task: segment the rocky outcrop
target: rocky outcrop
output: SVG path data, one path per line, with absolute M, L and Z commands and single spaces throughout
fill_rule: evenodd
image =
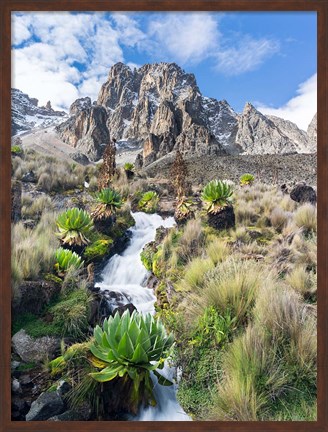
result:
M 21 132 L 29 131 L 36 127 L 46 127 L 60 123 L 67 117 L 67 113 L 63 111 L 54 111 L 49 100 L 45 107 L 38 107 L 38 100 L 35 98 L 30 98 L 28 95 L 17 89 L 11 89 L 11 107 L 12 111 L 11 124 L 11 128 L 13 136 Z
M 238 122 L 238 131 L 236 137 L 236 142 L 242 148 L 242 153 L 249 154 L 275 154 L 298 153 L 298 145 L 278 127 L 279 119 L 275 117 L 275 121 L 264 115 L 254 108 L 253 104 L 246 103 L 243 112 L 239 117 Z M 282 121 L 282 122 L 286 131 L 286 121 Z M 304 139 L 304 145 L 306 142 L 306 136 Z M 296 129 L 298 126 L 294 125 Z
M 288 120 L 283 119 L 275 116 L 267 116 L 267 118 L 273 122 L 280 131 L 280 133 L 285 135 L 289 140 L 293 142 L 295 148 L 295 152 L 300 153 L 312 153 L 311 149 L 309 145 L 308 136 L 306 132 L 298 128 L 296 124 Z
M 106 125 L 108 116 L 105 108 L 101 106 L 92 105 L 89 96 L 75 101 L 70 108 L 70 118 L 65 122 L 57 126 L 56 130 L 62 140 L 73 147 L 78 148 L 80 152 L 87 156 L 91 161 L 99 160 L 102 156 L 105 147 L 109 141 L 109 132 Z
M 317 114 L 315 114 L 307 130 L 307 134 L 308 138 L 309 148 L 312 152 L 316 152 L 317 150 Z
M 28 335 L 24 329 L 23 329 L 18 332 L 12 337 L 12 342 L 13 352 L 19 355 L 20 358 L 25 362 L 40 362 L 47 358 L 50 359 L 60 350 L 60 340 L 54 337 L 47 336 L 35 339 Z
M 236 124 L 236 115 L 228 105 L 226 101 L 221 102 L 211 99 L 202 97 L 193 74 L 187 74 L 180 67 L 173 63 L 148 64 L 133 72 L 128 66 L 118 63 L 111 68 L 107 82 L 102 86 L 97 103 L 106 107 L 109 115 L 108 120 L 108 126 L 113 137 L 139 145 L 143 145 L 143 164 L 147 165 L 177 148 L 184 152 L 195 152 L 201 154 L 221 153 L 222 148 L 233 135 Z
M 55 391 L 51 392 L 45 392 L 40 395 L 37 400 L 33 402 L 29 411 L 26 416 L 26 421 L 38 421 L 47 420 L 51 417 L 58 415 L 64 412 L 65 408 L 65 405 L 60 395 Z

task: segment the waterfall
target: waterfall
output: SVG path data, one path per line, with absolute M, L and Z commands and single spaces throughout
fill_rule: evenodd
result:
M 153 291 L 143 286 L 147 276 L 147 272 L 142 263 L 140 258 L 140 254 L 144 246 L 155 239 L 156 229 L 161 226 L 166 227 L 171 227 L 175 224 L 173 216 L 165 219 L 156 214 L 147 214 L 139 212 L 131 214 L 137 223 L 131 230 L 132 234 L 130 244 L 124 252 L 120 255 L 114 255 L 109 261 L 105 267 L 101 275 L 101 282 L 96 284 L 102 290 L 107 290 L 117 292 L 124 295 L 137 309 L 140 313 L 155 313 L 154 305 L 156 298 Z M 137 418 L 132 419 L 139 421 L 182 421 L 191 420 L 179 405 L 176 399 L 176 385 L 168 387 L 159 385 L 156 378 L 153 374 L 154 392 L 157 403 L 157 407 L 149 407 L 142 409 Z M 175 369 L 166 364 L 161 373 L 171 380 L 173 379 L 176 373 Z

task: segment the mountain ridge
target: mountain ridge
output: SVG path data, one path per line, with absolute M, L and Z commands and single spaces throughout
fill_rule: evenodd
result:
M 134 70 L 122 63 L 117 63 L 111 67 L 106 81 L 101 87 L 96 101 L 92 103 L 90 97 L 77 99 L 71 106 L 69 119 L 57 126 L 56 131 L 61 139 L 86 154 L 90 160 L 100 160 L 104 147 L 110 139 L 116 139 L 118 147 L 142 148 L 142 154 L 139 158 L 139 165 L 146 166 L 176 149 L 187 154 L 212 155 L 311 153 L 316 152 L 316 115 L 313 119 L 307 133 L 298 128 L 294 123 L 274 116 L 267 116 L 261 113 L 251 103 L 246 103 L 242 113 L 236 113 L 226 100 L 220 100 L 203 96 L 200 91 L 194 75 L 186 72 L 175 63 L 161 63 L 147 64 Z

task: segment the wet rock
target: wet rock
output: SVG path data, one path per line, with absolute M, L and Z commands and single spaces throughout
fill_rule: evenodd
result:
M 126 310 L 129 310 L 130 314 L 132 314 L 134 310 L 137 310 L 135 306 L 131 303 L 127 303 L 129 304 L 122 305 L 113 310 L 113 313 L 111 314 L 115 315 L 118 312 L 121 317 Z
M 219 213 L 215 214 L 209 214 L 208 217 L 208 222 L 209 226 L 218 230 L 226 229 L 231 228 L 235 226 L 235 216 L 234 211 L 232 206 L 225 206 Z
M 24 329 L 23 329 L 18 332 L 12 337 L 12 343 L 13 351 L 18 354 L 21 359 L 26 362 L 40 362 L 46 358 L 53 358 L 56 352 L 60 351 L 60 340 L 54 337 L 47 336 L 35 339 L 28 335 Z
M 158 278 L 152 273 L 151 272 L 150 276 L 149 276 L 146 284 L 147 288 L 152 289 L 154 290 L 157 286 L 159 282 Z
M 291 190 L 290 195 L 291 199 L 299 203 L 304 203 L 308 202 L 312 204 L 314 204 L 317 202 L 317 198 L 315 190 L 310 186 L 309 186 L 304 183 L 299 183 Z
M 65 408 L 64 402 L 60 396 L 55 392 L 45 392 L 40 395 L 37 400 L 33 402 L 29 411 L 26 416 L 26 421 L 35 421 L 46 420 L 52 417 L 60 414 L 64 412 Z

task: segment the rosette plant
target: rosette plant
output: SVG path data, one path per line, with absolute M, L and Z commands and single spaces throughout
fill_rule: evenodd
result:
M 90 373 L 91 378 L 103 383 L 117 379 L 122 380 L 123 387 L 130 380 L 131 385 L 125 397 L 129 398 L 131 411 L 136 412 L 139 405 L 142 401 L 155 405 L 156 403 L 153 393 L 153 385 L 150 374 L 151 370 L 157 376 L 159 384 L 164 385 L 173 384 L 157 371 L 163 368 L 165 359 L 169 357 L 174 343 L 173 334 L 167 335 L 164 327 L 160 320 L 156 319 L 150 314 L 143 315 L 135 311 L 131 315 L 127 309 L 121 317 L 117 312 L 115 316 L 104 320 L 102 328 L 98 325 L 94 330 L 94 340 L 89 347 L 93 357 L 90 362 L 100 371 Z
M 77 253 L 73 252 L 70 250 L 62 248 L 58 248 L 55 252 L 55 258 L 56 260 L 55 267 L 58 273 L 65 273 L 68 269 L 72 267 L 76 269 L 77 269 L 81 268 L 84 263 L 81 258 Z
M 64 212 L 59 215 L 56 222 L 58 228 L 58 232 L 57 234 L 63 243 L 72 246 L 82 246 L 87 244 L 91 241 L 87 238 L 93 229 L 93 220 L 89 214 L 84 210 L 77 208 L 71 208 Z
M 119 193 L 109 188 L 105 188 L 98 193 L 96 197 L 98 204 L 95 209 L 92 213 L 92 215 L 96 220 L 109 218 L 116 213 L 116 211 L 122 207 L 122 199 Z
M 249 173 L 244 173 L 240 178 L 240 185 L 243 186 L 248 185 L 252 185 L 255 179 L 253 175 Z
M 223 181 L 217 180 L 212 180 L 204 187 L 201 198 L 207 212 L 209 225 L 217 229 L 224 229 L 232 227 L 235 225 L 235 216 L 232 205 L 232 200 L 233 190 L 231 185 Z
M 153 191 L 148 191 L 143 194 L 143 195 L 139 201 L 138 206 L 139 210 L 143 211 L 147 213 L 154 213 L 157 209 L 159 198 L 157 193 Z
M 191 199 L 189 199 L 184 196 L 177 200 L 176 208 L 174 216 L 175 220 L 179 223 L 183 223 L 192 218 L 194 215 L 193 207 L 194 203 Z

